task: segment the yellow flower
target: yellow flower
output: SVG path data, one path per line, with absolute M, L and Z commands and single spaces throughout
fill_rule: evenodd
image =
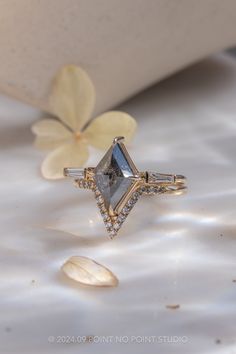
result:
M 52 150 L 47 156 L 43 162 L 41 168 L 43 176 L 48 179 L 58 179 L 63 177 L 63 168 L 67 166 L 80 167 L 84 165 L 89 156 L 88 145 L 103 149 L 107 148 L 115 136 L 124 136 L 126 141 L 130 141 L 136 129 L 136 122 L 131 116 L 126 113 L 117 111 L 110 111 L 101 115 L 89 122 L 95 103 L 95 90 L 91 80 L 85 71 L 75 65 L 70 65 L 61 69 L 55 79 L 49 101 L 50 111 L 61 120 L 54 119 L 44 119 L 36 123 L 32 126 L 32 130 L 36 135 L 35 145 L 40 148 Z

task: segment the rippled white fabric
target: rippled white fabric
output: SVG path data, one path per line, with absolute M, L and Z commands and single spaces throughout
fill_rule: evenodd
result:
M 235 300 L 236 286 L 236 261 L 236 61 L 228 56 L 218 56 L 189 69 L 145 92 L 121 106 L 139 120 L 138 133 L 129 151 L 140 170 L 155 170 L 165 173 L 185 174 L 188 178 L 189 193 L 184 196 L 144 197 L 138 202 L 118 236 L 113 241 L 109 240 L 92 195 L 89 191 L 75 190 L 70 181 L 48 182 L 41 178 L 38 168 L 43 155 L 32 147 L 33 138 L 29 127 L 39 113 L 32 109 L 4 97 L 0 98 L 0 125 L 1 203 L 0 210 L 1 226 L 0 249 L 0 349 L 1 353 L 79 353 L 93 353 L 137 353 L 173 353 L 225 353 L 230 349 L 235 350 L 236 314 Z M 60 265 L 72 255 L 86 256 L 96 260 L 112 270 L 120 280 L 118 288 L 110 289 L 102 288 L 98 289 L 81 287 L 65 278 L 60 272 Z M 61 336 L 73 337 L 94 335 L 98 343 L 80 343 L 60 344 Z M 167 336 L 172 343 L 140 343 L 144 336 Z M 174 344 L 172 336 L 187 336 L 187 343 Z M 89 164 L 94 165 L 104 153 L 94 151 Z M 180 308 L 175 310 L 167 309 L 166 305 L 180 304 Z M 48 336 L 54 336 L 54 343 L 48 343 Z M 102 343 L 110 340 L 101 336 L 111 336 L 111 343 Z M 218 338 L 222 344 L 215 343 Z

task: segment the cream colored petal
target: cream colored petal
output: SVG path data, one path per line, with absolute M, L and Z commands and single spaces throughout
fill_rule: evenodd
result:
M 118 280 L 114 274 L 108 269 L 102 265 L 93 260 L 86 257 L 78 256 L 73 256 L 68 259 L 66 263 L 62 267 L 62 271 L 70 278 L 82 284 L 90 285 L 95 286 L 118 286 Z
M 50 97 L 50 104 L 51 112 L 57 116 L 68 126 L 75 132 L 80 131 L 89 119 L 93 110 L 95 102 L 95 90 L 92 82 L 87 73 L 79 67 L 73 65 L 69 65 L 61 69 L 55 79 Z
M 34 141 L 34 146 L 39 149 L 44 151 L 45 150 L 51 150 L 55 149 L 60 146 L 71 141 L 72 142 L 74 138 L 72 135 L 69 138 L 65 139 L 54 139 L 47 137 L 40 136 L 36 136 L 35 140 Z
M 86 137 L 90 144 L 98 148 L 104 149 L 110 146 L 114 137 L 119 136 L 124 136 L 126 141 L 129 142 L 132 138 L 135 132 L 137 124 L 134 118 L 133 118 L 128 114 L 123 112 L 115 111 L 110 111 L 101 115 L 94 119 L 84 132 L 84 137 Z
M 51 150 L 56 148 L 67 142 L 73 138 L 72 132 L 67 129 L 62 123 L 57 120 L 53 119 L 44 119 L 35 123 L 32 127 L 32 131 L 36 136 L 36 138 L 34 144 L 37 148 L 44 150 Z
M 42 175 L 47 179 L 58 179 L 63 178 L 63 171 L 64 167 L 80 167 L 84 165 L 88 158 L 89 153 L 88 152 L 88 147 L 86 143 L 82 140 L 80 141 L 75 141 L 72 143 L 68 143 L 61 146 L 49 153 L 43 162 L 41 167 Z
M 51 138 L 55 138 L 64 139 L 70 137 L 71 137 L 72 133 L 69 129 L 62 124 L 62 123 L 55 119 L 42 119 L 44 120 L 40 120 L 33 124 L 31 128 L 33 133 L 38 136 Z

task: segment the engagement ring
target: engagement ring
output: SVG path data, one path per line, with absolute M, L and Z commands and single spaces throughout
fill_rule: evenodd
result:
M 90 189 L 94 192 L 96 200 L 107 230 L 112 239 L 117 234 L 136 202 L 142 194 L 151 195 L 167 193 L 170 194 L 180 194 L 188 188 L 185 186 L 186 178 L 181 175 L 164 174 L 156 172 L 150 171 L 139 172 L 128 153 L 123 142 L 124 137 L 116 137 L 113 141 L 112 145 L 96 167 L 90 167 L 82 169 L 71 167 L 64 168 L 64 175 L 75 179 L 75 185 L 80 188 Z

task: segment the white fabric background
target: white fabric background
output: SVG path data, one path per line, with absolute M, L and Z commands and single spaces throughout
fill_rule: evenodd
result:
M 236 189 L 235 185 L 236 161 L 236 62 L 228 56 L 218 56 L 183 72 L 138 96 L 121 107 L 139 120 L 138 133 L 129 151 L 140 170 L 151 169 L 169 173 L 181 173 L 188 177 L 189 193 L 180 197 L 166 196 L 140 199 L 117 238 L 112 241 L 107 236 L 92 195 L 88 192 L 74 189 L 70 180 L 49 183 L 40 177 L 39 168 L 43 155 L 34 149 L 30 125 L 40 113 L 28 107 L 2 96 L 0 98 L 0 164 L 1 168 L 0 201 L 1 234 L 0 239 L 0 353 L 79 353 L 91 353 L 95 351 L 102 353 L 157 353 L 225 353 L 236 350 L 235 334 L 236 330 L 236 284 L 232 280 L 236 278 Z M 60 266 L 71 255 L 81 255 L 91 257 L 111 269 L 119 277 L 120 285 L 113 289 L 97 289 L 81 287 L 66 279 L 60 272 Z M 129 342 L 118 344 L 66 344 L 48 343 L 48 336 L 68 336 L 92 335 L 99 336 L 129 336 Z M 131 341 L 131 335 L 148 336 L 188 336 L 187 344 L 138 344 Z M 89 164 L 93 165 L 103 154 L 94 151 Z M 179 304 L 180 308 L 176 310 L 166 309 L 166 305 Z
M 60 68 L 69 64 L 75 64 L 80 66 L 88 72 L 95 86 L 97 95 L 95 113 L 103 111 L 122 102 L 136 93 L 177 71 L 197 61 L 223 49 L 232 47 L 236 45 L 236 0 L 134 0 L 98 0 L 0 0 L 0 44 L 1 52 L 5 54 L 0 56 L 0 92 L 8 94 L 42 109 L 48 109 L 48 94 L 52 79 Z

